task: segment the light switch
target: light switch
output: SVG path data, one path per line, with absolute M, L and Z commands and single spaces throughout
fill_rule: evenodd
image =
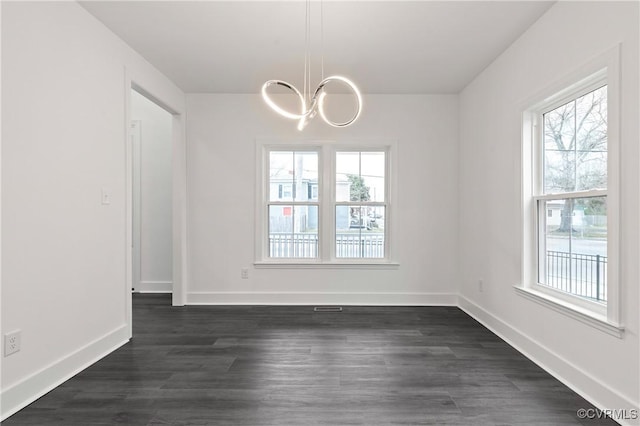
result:
M 106 188 L 102 188 L 101 193 L 102 206 L 103 205 L 110 205 L 111 203 L 112 196 L 112 192 L 110 189 Z

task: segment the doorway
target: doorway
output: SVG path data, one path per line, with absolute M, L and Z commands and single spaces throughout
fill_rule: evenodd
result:
M 132 271 L 131 290 L 135 293 L 171 293 L 173 289 L 173 196 L 172 192 L 173 186 L 172 154 L 173 140 L 173 115 L 135 89 L 131 89 L 130 132 L 132 199 Z

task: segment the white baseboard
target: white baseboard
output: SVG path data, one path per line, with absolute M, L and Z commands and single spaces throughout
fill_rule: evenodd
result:
M 213 292 L 189 292 L 187 296 L 186 305 L 350 305 L 373 306 L 457 306 L 457 295 L 449 293 L 390 293 L 340 292 Z
M 123 325 L 77 350 L 17 383 L 10 386 L 0 392 L 1 408 L 0 418 L 2 421 L 28 405 L 121 346 L 128 342 L 127 326 Z
M 145 293 L 172 293 L 173 289 L 173 283 L 170 281 L 141 281 L 138 286 L 134 286 L 136 292 Z
M 602 383 L 588 372 L 577 367 L 539 342 L 533 339 L 463 296 L 459 296 L 458 307 L 483 325 L 554 377 L 597 407 L 603 410 L 612 409 L 624 409 L 628 412 L 633 409 L 638 409 L 637 403 L 606 385 Z M 638 419 L 631 420 L 616 420 L 622 425 L 639 425 Z

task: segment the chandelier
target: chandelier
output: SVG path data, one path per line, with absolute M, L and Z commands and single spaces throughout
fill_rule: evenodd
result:
M 267 80 L 262 87 L 262 96 L 266 104 L 279 114 L 289 119 L 298 120 L 298 130 L 303 130 L 310 120 L 319 114 L 326 123 L 334 127 L 346 127 L 355 122 L 361 113 L 362 105 L 362 97 L 357 87 L 351 80 L 339 75 L 334 75 L 324 78 L 323 35 L 323 9 L 322 0 L 320 0 L 321 54 L 321 81 L 312 95 L 311 90 L 311 7 L 310 0 L 306 0 L 305 29 L 305 46 L 303 89 L 302 94 L 294 85 L 282 80 Z M 336 122 L 329 119 L 325 112 L 325 99 L 327 94 L 325 87 L 330 83 L 339 83 L 354 93 L 357 102 L 355 114 L 348 120 L 343 122 Z M 284 87 L 295 94 L 299 102 L 300 112 L 291 112 L 277 105 L 269 95 L 267 89 L 274 85 Z

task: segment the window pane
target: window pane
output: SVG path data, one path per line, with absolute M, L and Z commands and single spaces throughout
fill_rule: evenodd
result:
M 347 201 L 364 202 L 373 201 L 384 202 L 385 196 L 385 152 L 338 152 L 336 155 L 336 201 L 341 202 Z
M 308 201 L 314 199 L 312 189 L 314 185 L 317 189 L 318 183 L 318 154 L 315 152 L 295 152 L 294 157 L 294 175 L 293 173 L 295 192 L 294 197 L 294 201 Z M 317 201 L 317 192 L 315 198 Z
M 379 207 L 361 206 L 353 205 L 348 205 L 344 206 L 336 206 L 336 258 L 384 258 L 385 220 L 385 207 Z
M 575 190 L 575 171 L 576 161 L 574 145 L 575 139 L 575 102 L 571 102 L 544 114 L 544 193 L 570 192 Z
M 591 197 L 585 198 L 543 201 L 542 211 L 550 212 L 541 218 L 544 231 L 544 242 L 540 245 L 546 249 L 540 256 L 541 269 L 540 283 L 571 294 L 598 301 L 606 301 L 607 296 L 606 281 L 607 253 L 607 212 L 606 197 Z
M 279 205 L 269 205 L 269 257 L 280 258 L 313 258 L 318 257 L 318 205 L 309 206 Z
M 577 147 L 577 185 L 576 190 L 607 189 L 607 87 L 605 86 L 576 99 Z
M 338 152 L 336 155 L 336 201 L 340 202 L 351 201 L 360 201 L 361 197 L 360 192 L 363 190 L 362 185 L 358 186 L 360 171 L 360 152 Z
M 544 193 L 551 193 L 567 192 L 594 189 L 605 189 L 607 182 L 607 86 L 598 89 L 544 114 Z
M 293 193 L 293 152 L 283 152 L 273 151 L 269 153 L 269 201 L 292 201 Z
M 318 175 L 318 156 L 317 152 L 271 151 L 269 157 L 269 201 L 307 201 L 317 199 Z M 313 189 L 314 185 L 316 188 L 315 199 Z
M 371 201 L 384 202 L 385 198 L 385 152 L 363 152 L 361 155 L 361 177 L 369 193 L 369 200 L 360 200 L 363 201 Z

